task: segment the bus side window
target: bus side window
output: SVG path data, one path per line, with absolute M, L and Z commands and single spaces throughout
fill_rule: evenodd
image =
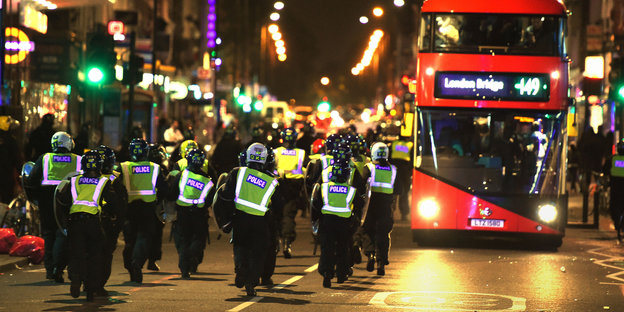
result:
M 421 51 L 426 51 L 430 49 L 431 43 L 431 15 L 426 14 L 422 16 L 420 23 L 419 46 Z

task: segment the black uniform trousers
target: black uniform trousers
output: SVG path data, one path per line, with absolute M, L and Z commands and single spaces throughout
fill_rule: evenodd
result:
M 86 290 L 92 292 L 101 287 L 101 265 L 102 258 L 101 256 L 104 238 L 99 215 L 95 215 L 86 213 L 75 213 L 70 215 L 68 225 L 68 236 L 70 251 L 69 277 L 73 281 L 77 280 L 84 281 Z
M 149 248 L 148 255 L 148 259 L 154 262 L 162 258 L 162 239 L 163 233 L 164 223 L 159 220 L 155 212 L 151 215 L 153 216 L 152 221 L 154 223 L 153 227 L 154 231 L 154 235 Z
M 277 220 L 272 217 L 268 223 L 269 233 L 269 242 L 264 263 L 264 265 L 261 276 L 263 280 L 271 278 L 274 272 L 275 268 L 277 255 L 279 248 L 279 230 L 278 223 L 282 220 Z
M 155 224 L 151 216 L 155 213 L 155 208 L 156 202 L 148 203 L 138 200 L 128 204 L 127 219 L 125 223 L 123 232 L 124 234 L 125 246 L 123 251 L 124 267 L 129 270 L 134 266 L 136 268 L 142 268 L 149 256 L 149 249 L 155 236 Z
M 347 277 L 349 268 L 349 257 L 350 245 L 352 241 L 352 237 L 351 219 L 329 214 L 323 214 L 320 219 L 319 224 L 319 231 L 321 251 L 319 262 L 318 271 L 321 275 L 333 278 L 335 274 L 340 277 Z
M 620 216 L 624 210 L 624 178 L 620 177 L 613 177 L 613 175 L 610 179 L 610 206 L 609 208 L 612 219 L 616 228 L 619 224 L 620 220 L 619 221 Z
M 103 215 L 101 220 L 102 226 L 104 233 L 104 238 L 102 260 L 102 266 L 101 271 L 102 277 L 100 286 L 104 287 L 109 278 L 111 274 L 112 263 L 114 251 L 116 250 L 118 238 L 122 228 L 121 220 L 114 220 L 109 216 Z
M 53 194 L 52 197 L 44 196 L 39 202 L 40 219 L 45 252 L 44 255 L 44 264 L 47 274 L 49 275 L 53 274 L 54 270 L 62 271 L 66 267 L 68 260 L 67 238 L 61 231 L 59 228 L 54 215 L 53 204 Z
M 396 166 L 397 170 L 397 174 L 396 178 L 398 181 L 397 186 L 399 187 L 398 202 L 398 207 L 400 212 L 402 216 L 407 216 L 410 212 L 410 208 L 409 197 L 412 174 L 413 168 L 411 162 L 399 159 L 391 159 L 390 163 Z
M 282 224 L 282 238 L 290 243 L 296 240 L 296 225 L 295 218 L 299 209 L 306 204 L 303 195 L 303 179 L 280 179 L 279 183 L 284 197 L 284 206 Z
M 175 246 L 176 246 L 179 258 L 178 266 L 182 274 L 189 273 L 199 265 L 206 243 L 206 239 L 208 231 L 207 209 L 194 206 L 185 207 L 176 205 L 177 217 L 175 222 L 174 231 Z
M 364 240 L 363 244 L 365 254 L 369 255 L 375 252 L 378 263 L 385 264 L 389 264 L 388 260 L 388 256 L 390 245 L 390 233 L 393 227 L 392 208 L 393 201 L 391 194 L 372 193 L 363 227 L 367 239 Z
M 266 216 L 256 216 L 237 210 L 232 222 L 233 224 L 233 245 L 235 269 L 236 274 L 241 277 L 245 281 L 245 285 L 254 287 L 258 285 L 260 276 L 263 270 L 267 249 L 269 246 L 269 228 Z

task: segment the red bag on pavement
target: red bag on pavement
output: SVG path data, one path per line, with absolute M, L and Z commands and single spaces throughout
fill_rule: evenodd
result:
M 0 228 L 0 254 L 5 254 L 9 252 L 12 246 L 17 240 L 17 238 L 12 228 Z
M 35 260 L 41 261 L 43 257 L 44 249 L 44 241 L 42 238 L 35 236 L 27 235 L 22 237 L 14 244 L 9 253 L 12 256 L 17 256 L 28 257 L 34 263 Z

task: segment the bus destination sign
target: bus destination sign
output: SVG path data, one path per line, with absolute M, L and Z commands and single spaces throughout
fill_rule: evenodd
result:
M 518 101 L 528 101 L 545 102 L 549 100 L 550 92 L 549 88 L 550 84 L 549 76 L 545 74 L 505 73 L 436 72 L 436 81 L 435 94 L 436 98 L 464 99 L 475 100 L 495 100 Z

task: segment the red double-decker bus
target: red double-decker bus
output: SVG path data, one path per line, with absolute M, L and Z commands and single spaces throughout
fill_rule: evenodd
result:
M 536 238 L 539 242 L 556 247 L 560 246 L 567 218 L 567 196 L 565 192 L 565 178 L 567 135 L 568 78 L 569 66 L 565 42 L 567 11 L 561 0 L 542 0 L 503 1 L 499 0 L 426 0 L 422 7 L 416 85 L 415 149 L 412 195 L 411 224 L 414 240 L 422 243 L 446 233 L 464 234 L 471 233 L 501 236 L 522 234 Z

